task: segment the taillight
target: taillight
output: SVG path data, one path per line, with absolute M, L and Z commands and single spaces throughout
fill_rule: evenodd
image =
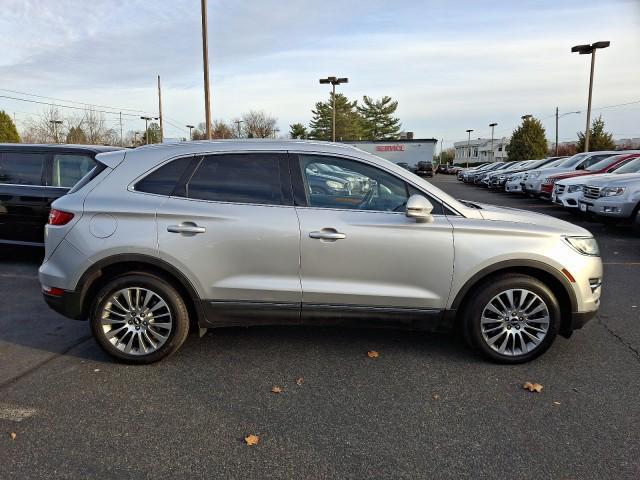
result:
M 58 226 L 65 225 L 73 219 L 74 215 L 73 213 L 63 211 L 55 209 L 51 209 L 49 214 L 48 223 L 49 225 L 53 225 Z
M 52 296 L 61 296 L 64 294 L 64 290 L 56 287 L 53 287 L 45 286 L 43 284 L 42 288 L 44 293 L 45 293 Z

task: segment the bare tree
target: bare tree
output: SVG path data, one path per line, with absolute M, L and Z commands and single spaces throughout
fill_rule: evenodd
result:
M 242 119 L 243 123 L 242 128 L 246 137 L 251 138 L 275 138 L 278 131 L 276 118 L 262 111 L 251 111 L 242 115 Z
M 60 110 L 55 106 L 50 106 L 43 110 L 42 114 L 30 119 L 26 122 L 26 126 L 21 136 L 24 142 L 29 143 L 57 143 L 60 138 L 65 138 L 66 134 L 65 128 L 61 125 L 54 122 L 62 121 Z

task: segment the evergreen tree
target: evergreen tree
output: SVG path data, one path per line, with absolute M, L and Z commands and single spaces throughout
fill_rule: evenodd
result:
M 545 130 L 540 121 L 533 117 L 528 117 L 523 120 L 522 124 L 513 132 L 510 142 L 507 147 L 508 161 L 519 161 L 533 159 L 541 159 L 546 157 L 548 149 Z
M 351 140 L 359 140 L 362 136 L 360 117 L 357 111 L 357 101 L 350 102 L 344 94 L 336 94 L 336 141 Z M 313 117 L 309 125 L 310 129 L 309 138 L 321 140 L 332 140 L 332 115 L 333 111 L 332 100 L 332 95 L 331 93 L 328 102 L 317 102 L 314 110 L 312 110 Z
M 375 100 L 365 95 L 363 98 L 363 104 L 357 108 L 362 120 L 363 138 L 369 140 L 391 140 L 398 139 L 400 134 L 400 119 L 393 117 L 399 103 L 388 96 L 383 97 L 379 100 Z
M 616 146 L 611 133 L 606 132 L 604 129 L 605 124 L 600 115 L 599 117 L 593 120 L 590 130 L 589 147 L 589 151 L 593 151 L 614 150 Z M 585 140 L 585 134 L 579 131 L 578 135 L 577 152 L 584 152 Z
M 64 143 L 71 144 L 87 144 L 87 139 L 86 135 L 80 126 L 75 127 L 71 127 L 68 132 L 66 136 L 66 142 Z
M 306 128 L 303 124 L 299 123 L 295 123 L 295 124 L 290 125 L 290 135 L 292 139 L 305 139 L 308 137 L 308 133 Z
M 11 117 L 6 112 L 2 110 L 0 113 L 0 143 L 20 143 L 20 137 L 18 133 L 15 125 Z

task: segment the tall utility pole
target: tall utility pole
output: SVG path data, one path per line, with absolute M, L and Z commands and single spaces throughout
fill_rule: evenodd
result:
M 205 101 L 205 116 L 206 132 L 208 140 L 212 139 L 212 137 L 210 103 L 209 78 L 208 46 L 207 12 L 207 0 L 201 0 L 202 33 L 203 49 L 203 61 L 204 79 Z
M 241 138 L 241 123 L 243 123 L 243 120 L 235 120 L 234 123 L 236 123 L 237 127 L 238 134 L 238 138 Z
M 468 168 L 469 164 L 469 160 L 471 156 L 470 141 L 470 133 L 474 131 L 473 129 L 469 129 L 465 131 L 468 133 L 468 155 L 466 165 Z
M 578 45 L 571 48 L 571 52 L 577 52 L 580 54 L 591 54 L 590 79 L 589 84 L 588 103 L 586 123 L 584 152 L 589 152 L 590 126 L 590 122 L 592 98 L 592 92 L 594 72 L 595 56 L 596 49 L 606 48 L 610 46 L 610 41 L 600 41 L 592 44 Z
M 555 150 L 555 155 L 558 156 L 559 152 L 558 141 L 559 143 L 559 118 L 571 114 L 578 114 L 582 113 L 580 111 L 568 112 L 561 114 L 559 114 L 559 109 L 560 108 L 556 107 L 556 111 L 555 118 L 556 116 L 555 137 L 555 141 L 556 145 Z
M 122 112 L 119 112 L 119 116 L 120 134 L 120 145 L 121 147 L 124 146 L 123 141 L 123 131 L 122 116 Z
M 494 129 L 496 125 L 497 127 L 497 122 L 496 124 L 495 122 L 488 125 L 491 127 L 491 156 L 490 161 L 493 162 L 494 160 Z
M 440 154 L 439 161 L 440 165 L 442 163 L 443 153 L 443 139 L 441 139 L 440 146 Z
M 348 83 L 348 78 L 338 78 L 334 76 L 330 76 L 326 78 L 318 80 L 320 84 L 332 84 L 332 141 L 335 142 L 336 140 L 336 111 L 335 86 L 344 83 Z
M 193 125 L 186 125 L 187 128 L 189 128 L 189 139 L 190 141 L 193 140 L 192 131 L 195 126 Z
M 162 143 L 164 137 L 163 124 L 162 103 L 161 90 L 160 75 L 157 76 L 158 91 L 159 113 L 160 136 L 160 143 Z

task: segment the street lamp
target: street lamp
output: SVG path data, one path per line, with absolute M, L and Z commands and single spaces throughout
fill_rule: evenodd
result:
M 195 128 L 195 126 L 193 125 L 186 125 L 187 128 L 189 128 L 189 139 L 190 141 L 193 140 L 192 133 L 193 128 Z
M 555 118 L 556 116 L 555 133 L 555 154 L 557 157 L 559 152 L 558 141 L 559 143 L 558 132 L 559 128 L 558 127 L 559 124 L 558 119 L 570 114 L 579 114 L 582 112 L 578 111 L 568 112 L 561 114 L 559 114 L 559 109 L 560 108 L 556 107 L 556 111 Z
M 242 120 L 235 120 L 234 123 L 236 123 L 238 132 L 238 138 L 241 138 L 241 123 L 245 122 Z
M 149 142 L 148 122 L 152 120 L 158 120 L 158 117 L 154 117 L 142 116 L 139 118 L 145 120 L 145 143 L 148 144 Z
M 335 100 L 335 86 L 344 83 L 348 83 L 348 78 L 338 78 L 334 76 L 331 76 L 324 79 L 320 79 L 319 82 L 321 84 L 332 84 L 332 140 L 334 143 L 336 139 L 335 134 L 336 117 Z
M 63 121 L 59 120 L 50 120 L 50 123 L 53 124 L 54 128 L 54 139 L 55 143 L 60 143 L 58 137 L 58 125 L 64 124 L 63 123 Z
M 596 50 L 606 48 L 610 46 L 610 41 L 600 41 L 592 44 L 578 45 L 571 48 L 572 53 L 576 52 L 580 54 L 591 54 L 590 80 L 589 85 L 588 104 L 585 137 L 585 152 L 589 152 L 590 122 L 592 96 L 592 92 L 594 72 L 595 54 Z
M 492 123 L 488 125 L 491 127 L 491 157 L 490 161 L 494 162 L 493 161 L 494 155 L 493 145 L 494 147 L 494 128 L 499 124 L 495 123 Z
M 202 33 L 202 41 L 203 45 L 202 49 L 203 59 L 204 88 L 205 100 L 205 117 L 206 133 L 207 139 L 212 140 L 210 101 L 209 66 L 208 45 L 207 7 L 207 0 L 201 0 L 201 11 Z
M 468 158 L 466 164 L 467 168 L 469 165 L 469 158 L 471 157 L 470 142 L 470 133 L 474 131 L 473 129 L 469 129 L 465 131 L 468 133 Z

